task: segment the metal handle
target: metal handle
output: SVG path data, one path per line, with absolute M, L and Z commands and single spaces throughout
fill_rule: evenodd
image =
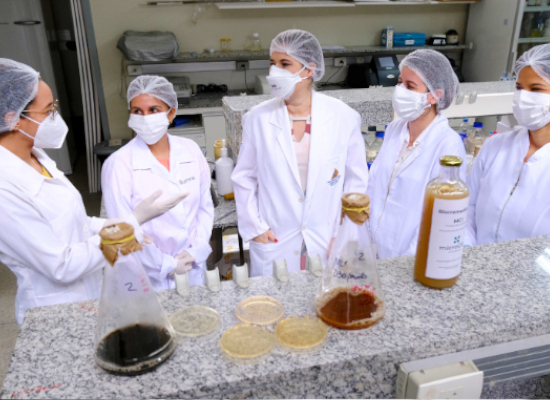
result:
M 14 21 L 13 23 L 17 25 L 37 25 L 41 23 L 41 21 L 34 21 L 31 20 L 27 21 Z

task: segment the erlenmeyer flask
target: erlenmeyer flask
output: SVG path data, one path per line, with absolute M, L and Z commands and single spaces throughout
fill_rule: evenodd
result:
M 133 227 L 125 222 L 102 229 L 101 234 L 101 248 L 108 263 L 104 268 L 103 283 L 99 308 L 95 342 L 96 346 L 95 359 L 99 366 L 111 373 L 123 375 L 136 375 L 148 372 L 164 362 L 174 351 L 177 345 L 176 335 L 160 304 L 141 263 L 135 252 L 141 249 L 134 236 Z
M 320 289 L 315 301 L 316 312 L 320 318 L 328 324 L 338 328 L 349 329 L 360 329 L 373 325 L 381 319 L 385 312 L 385 304 L 378 273 L 375 254 L 373 250 L 369 229 L 366 221 L 369 215 L 369 205 L 370 201 L 367 195 L 356 193 L 349 193 L 342 196 L 342 221 L 327 264 L 324 270 Z

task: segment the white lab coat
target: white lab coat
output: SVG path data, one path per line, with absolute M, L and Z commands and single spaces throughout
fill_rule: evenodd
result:
M 447 118 L 439 114 L 426 129 L 425 135 L 413 152 L 400 167 L 390 188 L 390 179 L 404 141 L 409 137 L 408 123 L 401 119 L 393 121 L 387 128 L 382 148 L 371 168 L 367 193 L 371 200 L 371 208 L 370 225 L 379 258 L 387 258 L 415 254 L 417 245 L 425 192 L 428 183 L 439 175 L 440 165 L 439 160 L 442 156 L 451 155 L 460 157 L 464 160 L 460 173 L 461 179 L 465 180 L 466 169 L 464 145 L 459 136 L 449 125 Z
M 159 189 L 164 191 L 160 199 L 168 198 L 181 193 L 189 192 L 189 196 L 173 208 L 161 216 L 142 225 L 143 232 L 153 239 L 153 244 L 145 245 L 142 252 L 138 254 L 155 290 L 175 288 L 175 280 L 170 274 L 177 266 L 177 260 L 173 257 L 185 250 L 197 259 L 189 275 L 191 285 L 203 284 L 206 261 L 212 250 L 209 244 L 213 223 L 214 210 L 210 190 L 210 171 L 206 161 L 198 145 L 190 140 L 168 135 L 170 147 L 170 172 L 165 168 L 153 155 L 146 143 L 138 136 L 108 158 L 104 164 L 102 171 L 102 190 L 108 216 L 124 215 L 133 211 L 138 204 Z
M 530 143 L 528 129 L 519 126 L 515 131 L 495 135 L 486 141 L 482 147 L 468 176 L 467 181 L 470 191 L 467 231 L 465 243 L 471 245 L 499 242 L 550 234 L 550 143 L 544 146 L 536 152 L 524 163 Z M 513 189 L 517 182 L 517 188 Z
M 26 310 L 30 308 L 94 299 L 100 296 L 102 269 L 106 263 L 100 248 L 100 238 L 97 234 L 103 227 L 104 219 L 87 217 L 81 195 L 43 150 L 33 148 L 32 153 L 53 177 L 46 178 L 6 148 L 0 146 L 0 261 L 10 268 L 17 278 L 18 288 L 15 301 L 17 323 L 22 324 Z
M 312 121 L 306 197 L 301 186 L 295 153 L 292 142 L 289 115 L 284 100 L 272 99 L 254 107 L 243 117 L 243 138 L 237 164 L 232 176 L 238 217 L 239 231 L 244 241 L 250 241 L 251 276 L 272 274 L 272 261 L 287 261 L 289 271 L 299 271 L 301 248 L 304 240 L 310 256 L 320 255 L 325 262 L 329 245 L 337 232 L 341 210 L 341 198 L 344 193 L 351 192 L 366 193 L 368 178 L 364 143 L 361 133 L 361 119 L 359 114 L 338 100 L 313 91 L 311 116 Z M 260 244 L 251 240 L 268 230 L 272 231 L 279 243 Z

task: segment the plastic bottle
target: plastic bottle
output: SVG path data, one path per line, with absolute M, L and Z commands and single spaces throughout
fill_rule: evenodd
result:
M 251 48 L 252 51 L 261 51 L 261 44 L 260 40 L 259 33 L 253 33 L 252 37 Z
M 505 71 L 503 71 L 503 75 L 500 77 L 500 81 L 509 81 L 509 79 L 507 75 L 507 72 Z
M 221 157 L 215 162 L 216 176 L 217 187 L 217 191 L 219 195 L 225 195 L 233 192 L 233 184 L 231 179 L 231 175 L 233 171 L 234 165 L 234 161 L 228 157 L 228 150 L 226 146 L 226 142 L 224 138 L 222 141 Z
M 459 174 L 462 159 L 454 156 L 445 156 L 440 159 L 440 172 L 437 178 L 428 183 L 425 196 L 415 262 L 414 273 L 415 279 L 425 286 L 437 289 L 452 287 L 456 282 L 460 273 L 469 199 L 469 187 L 460 179 Z
M 468 137 L 468 133 L 472 128 L 468 121 L 468 118 L 464 118 L 462 123 L 461 123 L 457 129 L 457 132 L 460 136 L 463 141 L 464 145 L 466 145 L 466 141 Z
M 384 132 L 382 131 L 377 131 L 376 133 L 374 142 L 372 143 L 367 152 L 367 162 L 369 169 L 374 162 L 383 144 L 384 136 Z
M 393 48 L 394 34 L 393 28 L 392 26 L 388 26 L 386 32 L 386 47 L 387 49 L 391 49 Z

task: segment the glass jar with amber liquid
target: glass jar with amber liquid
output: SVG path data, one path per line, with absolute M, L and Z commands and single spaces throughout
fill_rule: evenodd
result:
M 437 178 L 428 183 L 426 190 L 416 255 L 414 274 L 416 280 L 427 287 L 438 289 L 443 289 L 453 286 L 457 281 L 460 273 L 469 199 L 469 190 L 466 184 L 458 178 L 462 159 L 454 156 L 445 156 L 440 159 L 441 170 Z

